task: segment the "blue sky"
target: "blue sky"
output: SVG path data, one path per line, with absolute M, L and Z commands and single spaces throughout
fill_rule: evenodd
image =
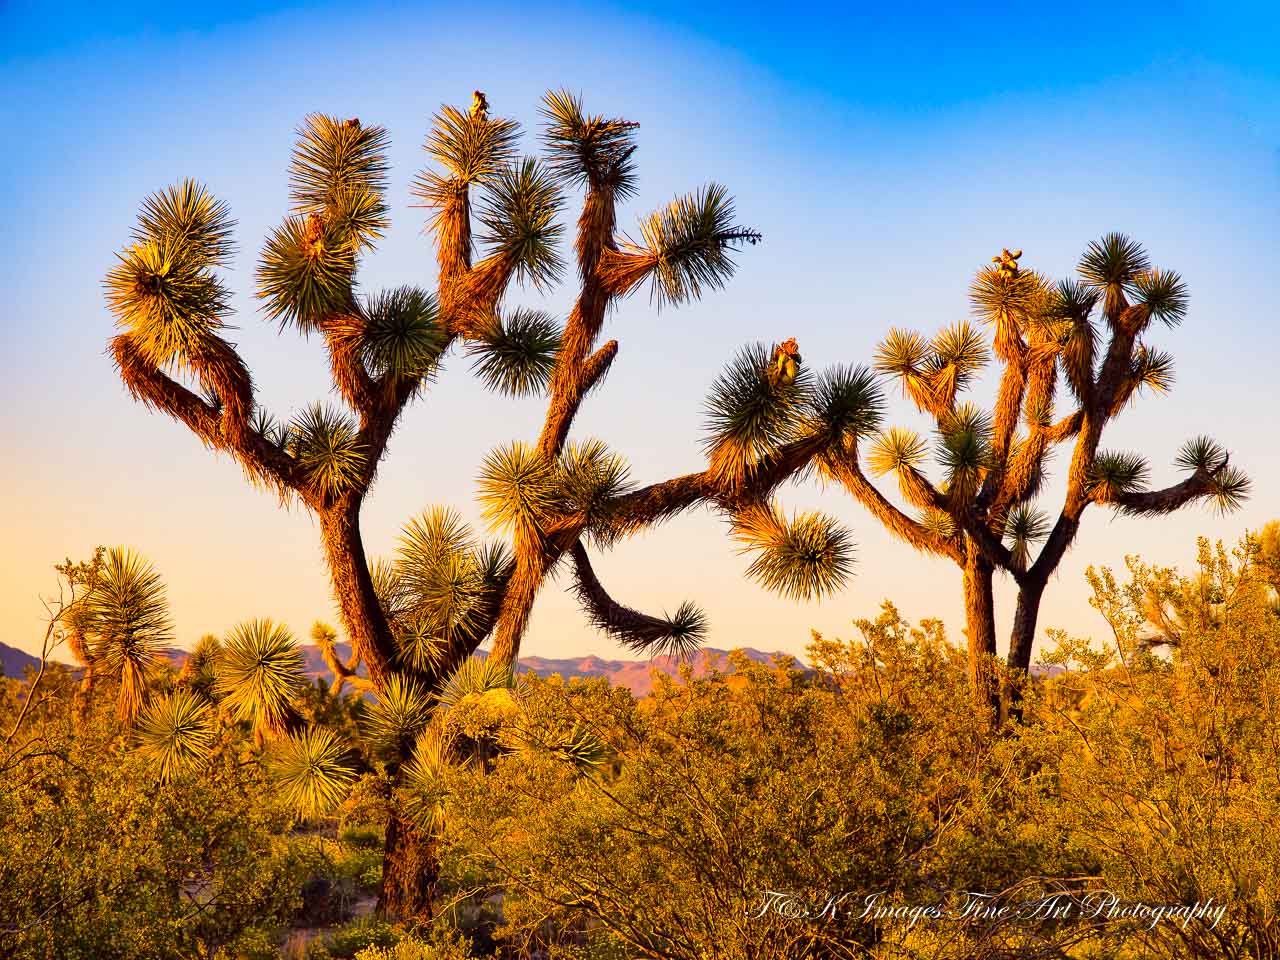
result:
M 585 407 L 578 430 L 608 439 L 643 482 L 699 467 L 704 391 L 741 343 L 796 336 L 812 364 L 867 361 L 889 325 L 931 330 L 965 316 L 970 274 L 1003 246 L 1023 247 L 1027 266 L 1066 276 L 1089 240 L 1119 228 L 1144 242 L 1156 263 L 1181 270 L 1193 293 L 1188 323 L 1152 338 L 1180 360 L 1173 393 L 1143 400 L 1114 426 L 1105 445 L 1146 451 L 1159 484 L 1176 478 L 1169 464 L 1185 437 L 1208 431 L 1230 447 L 1257 484 L 1247 510 L 1226 519 L 1198 509 L 1153 524 L 1093 511 L 1046 599 L 1042 624 L 1095 634 L 1102 624 L 1086 605 L 1082 571 L 1089 562 L 1119 564 L 1127 552 L 1185 564 L 1198 533 L 1228 539 L 1279 515 L 1275 360 L 1280 342 L 1272 283 L 1280 253 L 1280 14 L 1261 5 L 1081 4 L 1025 11 L 949 5 L 780 8 L 711 4 L 485 5 L 482 13 L 434 4 L 287 4 L 47 5 L 0 5 L 0 114 L 13 136 L 0 159 L 6 216 L 0 246 L 8 280 L 0 338 L 0 425 L 12 512 L 1 520 L 0 639 L 32 648 L 52 562 L 100 543 L 132 543 L 152 557 L 167 577 L 182 642 L 250 616 L 274 615 L 304 634 L 313 618 L 335 619 L 311 519 L 245 487 L 234 464 L 213 458 L 182 428 L 128 401 L 103 350 L 112 330 L 99 285 L 146 194 L 187 175 L 203 179 L 239 218 L 235 334 L 267 405 L 283 414 L 327 393 L 319 345 L 278 334 L 253 308 L 252 269 L 263 235 L 287 210 L 285 171 L 294 127 L 310 111 L 383 123 L 393 137 L 392 231 L 361 272 L 365 288 L 433 281 L 430 248 L 408 194 L 432 111 L 484 88 L 495 111 L 523 120 L 532 150 L 540 93 L 560 85 L 583 92 L 589 107 L 640 121 L 640 190 L 621 223 L 713 178 L 733 189 L 742 219 L 765 232 L 728 289 L 695 305 L 655 315 L 642 296 L 626 303 L 609 322 L 623 347 L 606 385 Z M 847 496 L 812 486 L 786 490 L 788 507 L 822 507 L 849 524 L 858 543 L 858 572 L 842 594 L 800 607 L 758 591 L 711 514 L 685 517 L 602 558 L 601 575 L 621 598 L 643 608 L 670 608 L 690 596 L 709 610 L 715 644 L 802 650 L 810 628 L 849 636 L 849 622 L 891 597 L 911 616 L 942 616 L 959 636 L 959 571 L 894 544 Z M 388 551 L 402 522 L 432 503 L 451 503 L 473 518 L 474 469 L 490 446 L 535 433 L 541 407 L 486 395 L 455 360 L 431 395 L 410 411 L 365 513 L 370 550 Z M 615 652 L 584 624 L 559 583 L 540 599 L 525 652 L 552 656 Z M 921 425 L 899 400 L 891 421 Z M 563 312 L 571 292 L 562 289 L 545 303 Z

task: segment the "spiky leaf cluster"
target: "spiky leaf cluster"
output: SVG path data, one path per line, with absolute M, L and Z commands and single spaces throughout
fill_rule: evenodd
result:
M 549 315 L 540 311 L 518 308 L 501 315 L 495 313 L 481 329 L 477 338 L 468 343 L 466 352 L 477 359 L 473 368 L 488 388 L 510 396 L 520 396 L 542 393 L 548 385 L 560 345 L 561 329 Z
M 813 377 L 803 365 L 792 381 L 770 376 L 772 350 L 763 343 L 753 343 L 741 349 L 712 385 L 706 402 L 707 424 L 704 445 L 713 468 L 726 482 L 741 478 L 759 460 L 795 436 L 810 409 Z
M 142 713 L 137 730 L 139 752 L 156 764 L 158 781 L 166 784 L 177 775 L 201 764 L 211 755 L 215 740 L 211 706 L 193 691 L 179 688 L 165 698 L 152 702 Z
M 249 721 L 262 735 L 280 735 L 298 720 L 296 704 L 306 684 L 302 656 L 288 628 L 264 618 L 243 622 L 226 637 L 217 672 L 216 688 L 224 706 L 237 721 Z
M 321 727 L 310 726 L 277 742 L 269 755 L 269 769 L 285 803 L 306 817 L 317 817 L 329 812 L 344 798 L 357 777 L 348 757 L 349 749 L 333 732 Z
M 408 285 L 381 292 L 369 298 L 365 308 L 367 320 L 362 341 L 363 361 L 367 370 L 375 377 L 391 376 L 395 378 L 418 379 L 426 377 L 435 371 L 446 343 L 446 335 L 439 321 L 438 305 L 433 295 Z
M 853 568 L 853 544 L 849 533 L 832 518 L 816 512 L 796 514 L 789 519 L 775 504 L 763 504 L 740 511 L 734 518 L 731 532 L 741 545 L 741 552 L 754 555 L 747 574 L 768 589 L 794 600 L 810 600 L 831 593 L 843 585 Z
M 333 225 L 337 236 L 357 252 L 371 247 L 388 225 L 384 200 L 389 165 L 386 156 L 389 140 L 384 127 L 363 125 L 358 119 L 341 120 L 320 114 L 310 114 L 299 129 L 290 167 L 291 193 L 295 211 L 302 215 L 317 214 Z
M 90 632 L 90 655 L 94 668 L 119 681 L 118 715 L 124 722 L 132 723 L 142 709 L 146 692 L 146 672 L 159 660 L 163 646 L 172 641 L 173 631 L 164 582 L 154 567 L 139 554 L 128 548 L 119 547 L 108 550 L 91 592 L 85 598 L 83 626 Z
M 189 179 L 145 199 L 133 232 L 134 243 L 117 256 L 118 262 L 106 277 L 108 306 L 116 316 L 118 326 L 130 333 L 145 359 L 160 368 L 173 364 L 184 367 L 206 350 L 229 312 L 230 293 L 212 271 L 227 265 L 233 252 L 231 236 L 234 225 L 226 204 L 213 198 L 203 186 Z
M 504 547 L 479 544 L 473 533 L 456 512 L 438 506 L 407 523 L 401 536 L 393 566 L 384 569 L 387 583 L 379 592 L 392 592 L 393 626 L 397 635 L 401 661 L 412 669 L 426 671 L 438 666 L 455 643 L 478 641 L 484 612 L 498 594 L 509 571 L 510 559 Z
M 586 530 L 594 530 L 611 519 L 614 500 L 630 489 L 630 467 L 624 458 L 613 452 L 599 439 L 589 438 L 568 444 L 558 463 L 559 503 L 557 509 L 562 516 L 573 516 Z
M 863 365 L 851 366 L 842 364 L 824 371 L 817 379 L 808 398 L 806 420 L 809 433 L 822 437 L 827 444 L 834 445 L 855 441 L 880 429 L 885 409 L 885 402 L 874 372 Z
M 907 469 L 917 469 L 923 462 L 927 453 L 927 444 L 918 434 L 906 428 L 893 427 L 878 435 L 872 447 L 869 458 L 869 466 L 874 476 L 898 474 Z
M 454 107 L 446 105 L 433 117 L 433 126 L 425 146 L 427 154 L 445 168 L 446 175 L 430 172 L 421 173 L 415 182 L 415 194 L 435 205 L 452 196 L 457 187 L 485 183 L 514 160 L 519 136 L 519 125 L 511 120 L 483 115 L 466 114 Z
M 611 189 L 618 200 L 625 200 L 634 193 L 636 181 L 632 159 L 635 150 L 634 133 L 637 124 L 619 119 L 587 114 L 579 97 L 564 90 L 550 92 L 544 96 L 541 111 L 545 124 L 542 140 L 549 158 L 549 164 L 557 176 L 571 185 L 605 187 Z
M 417 826 L 430 834 L 438 834 L 443 824 L 444 804 L 448 794 L 446 776 L 450 767 L 462 763 L 449 740 L 438 725 L 432 725 L 418 737 L 409 761 L 402 769 L 402 795 L 405 812 Z
M 1174 381 L 1174 357 L 1170 352 L 1150 348 L 1143 344 L 1138 347 L 1133 357 L 1131 368 L 1131 376 L 1136 386 L 1143 387 L 1159 393 L 1166 393 L 1172 388 Z
M 992 463 L 991 441 L 993 425 L 991 416 L 972 403 L 965 403 L 940 418 L 938 429 L 938 459 L 946 474 L 948 493 L 961 500 L 967 500 L 976 490 Z
M 1025 569 L 1029 561 L 1031 547 L 1045 538 L 1049 531 L 1048 515 L 1027 503 L 1020 503 L 1010 510 L 1006 518 L 1003 531 L 1004 537 L 1009 544 L 1013 562 L 1017 568 Z
M 309 488 L 319 497 L 329 499 L 336 498 L 358 483 L 366 466 L 365 448 L 353 419 L 336 410 L 317 403 L 308 407 L 294 419 L 289 428 L 292 452 Z
M 517 280 L 530 281 L 536 288 L 543 289 L 558 281 L 563 271 L 563 261 L 556 247 L 564 229 L 557 219 L 563 200 L 557 182 L 549 171 L 533 157 L 525 157 L 518 163 L 501 169 L 489 178 L 477 215 L 482 228 L 478 239 L 490 249 L 492 255 L 514 264 Z
M 1114 502 L 1123 494 L 1137 491 L 1146 485 L 1149 475 L 1149 467 L 1146 460 L 1138 454 L 1123 452 L 1100 451 L 1095 458 L 1088 479 L 1090 491 L 1095 500 L 1104 503 Z
M 490 451 L 483 460 L 479 477 L 479 497 L 484 518 L 498 530 L 525 529 L 542 530 L 558 504 L 560 491 L 555 462 L 542 455 L 536 448 L 519 440 Z
M 1137 302 L 1146 307 L 1150 315 L 1170 327 L 1176 326 L 1185 318 L 1189 303 L 1189 293 L 1179 274 L 1170 270 L 1151 269 L 1140 274 L 1133 281 L 1133 292 Z
M 930 341 L 916 332 L 894 328 L 878 346 L 874 367 L 898 380 L 904 392 L 920 410 L 938 415 L 944 414 L 954 405 L 957 394 L 969 387 L 990 356 L 985 340 L 977 329 L 967 322 L 961 322 L 941 331 Z
M 759 233 L 736 223 L 733 200 L 725 187 L 712 183 L 698 191 L 672 200 L 666 207 L 653 213 L 640 223 L 643 244 L 636 247 L 654 260 L 651 272 L 651 298 L 660 309 L 664 305 L 677 305 L 700 298 L 706 291 L 721 289 L 736 269 L 731 254 L 745 243 L 754 244 L 762 240 Z
M 356 262 L 356 249 L 349 241 L 342 223 L 328 220 L 324 215 L 314 213 L 304 216 L 289 216 L 268 238 L 257 268 L 258 298 L 264 301 L 267 315 L 284 326 L 291 324 L 304 333 L 314 330 L 326 317 L 353 310 L 352 286 Z
M 363 719 L 363 730 L 372 743 L 389 748 L 397 754 L 407 751 L 431 720 L 431 703 L 429 691 L 420 682 L 395 672 L 377 692 L 376 701 L 366 712 Z

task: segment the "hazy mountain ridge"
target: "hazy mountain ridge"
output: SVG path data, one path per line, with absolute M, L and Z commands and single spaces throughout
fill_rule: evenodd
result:
M 519 673 L 530 672 L 545 678 L 557 673 L 565 678 L 606 678 L 611 685 L 628 687 L 637 697 L 647 695 L 653 688 L 653 671 L 672 677 L 678 676 L 680 661 L 672 656 L 661 656 L 648 660 L 606 659 L 596 655 L 564 658 L 522 657 L 519 662 Z M 6 677 L 22 677 L 25 668 L 37 669 L 39 662 L 38 658 L 0 642 L 0 661 Z M 704 676 L 712 665 L 725 672 L 732 672 L 727 661 L 728 650 L 703 647 L 690 660 L 694 676 Z M 313 644 L 302 644 L 299 648 L 304 660 L 304 673 L 312 680 L 322 677 L 332 683 L 332 676 L 318 647 Z M 751 661 L 767 665 L 772 663 L 774 657 L 792 657 L 782 652 L 769 653 L 752 648 L 740 648 Z M 190 651 L 176 647 L 168 647 L 162 652 L 174 669 L 180 669 Z M 338 655 L 344 662 L 351 657 L 351 649 L 348 643 L 340 642 L 334 645 Z M 1060 667 L 1032 667 L 1032 673 L 1040 676 L 1053 675 L 1061 671 Z M 365 673 L 362 665 L 358 673 Z

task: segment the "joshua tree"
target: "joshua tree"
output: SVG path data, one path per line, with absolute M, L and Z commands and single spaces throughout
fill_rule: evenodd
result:
M 873 475 L 895 474 L 912 516 L 886 499 L 864 473 L 856 441 L 822 455 L 821 466 L 896 536 L 922 551 L 951 559 L 962 568 L 972 680 L 979 699 L 999 704 L 988 665 L 996 652 L 992 581 L 997 568 L 1014 577 L 1019 593 L 1007 658 L 1011 668 L 1028 671 L 1040 603 L 1048 580 L 1077 535 L 1083 511 L 1092 504 L 1107 505 L 1124 514 L 1146 516 L 1170 513 L 1194 501 L 1211 500 L 1222 510 L 1235 509 L 1248 493 L 1249 481 L 1218 444 L 1204 436 L 1188 441 L 1174 461 L 1187 477 L 1166 489 L 1147 490 L 1148 466 L 1141 455 L 1100 450 L 1102 432 L 1143 388 L 1165 393 L 1173 382 L 1173 357 L 1145 342 L 1154 320 L 1173 327 L 1185 317 L 1189 295 L 1176 272 L 1152 268 L 1143 249 L 1127 237 L 1113 233 L 1089 245 L 1078 267 L 1079 278 L 1054 283 L 1018 266 L 1021 251 L 1005 251 L 977 273 L 970 299 L 977 317 L 991 330 L 989 340 L 965 321 L 927 339 L 916 332 L 893 329 L 881 344 L 875 362 L 936 425 L 934 451 L 944 477 L 936 486 L 921 470 L 930 446 L 913 431 L 894 427 L 875 438 L 865 463 Z M 1051 453 L 1057 445 L 1071 445 L 1064 500 L 1054 521 L 1035 506 Z M 992 410 L 959 399 L 993 354 L 1002 368 Z M 1060 382 L 1065 381 L 1069 409 L 1059 410 Z
M 185 423 L 206 444 L 239 460 L 250 480 L 306 507 L 319 518 L 323 548 L 354 659 L 345 664 L 334 655 L 331 635 L 319 638 L 337 678 L 354 680 L 361 660 L 378 699 L 432 709 L 448 681 L 488 637 L 495 668 L 513 668 L 534 600 L 551 570 L 568 557 L 589 620 L 637 650 L 685 649 L 704 635 L 705 618 L 688 602 L 662 618 L 633 611 L 610 596 L 593 571 L 590 555 L 693 506 L 709 505 L 729 518 L 733 535 L 755 556 L 750 573 L 767 586 L 799 599 L 834 589 L 852 566 L 849 536 L 821 514 L 787 517 L 771 498 L 780 484 L 878 424 L 879 399 L 870 370 L 838 367 L 818 378 L 802 367 L 796 341 L 746 347 L 710 389 L 706 469 L 644 486 L 631 485 L 626 464 L 597 439 L 569 439 L 577 411 L 619 354 L 617 340 L 599 341 L 610 306 L 645 285 L 657 308 L 684 303 L 722 286 L 734 271 L 733 252 L 761 235 L 738 224 L 725 188 L 710 184 L 642 220 L 635 240 L 619 233 L 615 206 L 635 192 L 635 123 L 586 114 L 576 96 L 552 92 L 543 101 L 545 159 L 517 156 L 518 126 L 488 113 L 488 101 L 478 93 L 469 112 L 443 106 L 425 145 L 435 165 L 416 180 L 415 193 L 429 207 L 438 267 L 436 292 L 410 286 L 361 296 L 355 284 L 358 261 L 387 229 L 385 130 L 357 120 L 310 115 L 300 130 L 290 170 L 292 211 L 267 240 L 257 268 L 258 294 L 270 319 L 323 340 L 342 410 L 313 405 L 282 424 L 256 403 L 250 372 L 224 335 L 229 294 L 215 271 L 229 262 L 232 226 L 226 206 L 189 181 L 145 200 L 133 238 L 107 279 L 108 301 L 121 329 L 110 346 L 124 383 L 136 399 Z M 432 509 L 407 525 L 396 559 L 371 564 L 361 539 L 360 510 L 402 411 L 431 381 L 450 352 L 466 354 L 487 386 L 508 394 L 543 393 L 549 401 L 537 440 L 501 445 L 483 461 L 479 481 L 485 516 L 510 542 L 481 545 L 451 511 Z M 314 755 L 331 766 L 343 748 L 320 740 L 289 708 L 290 657 L 271 629 L 259 624 L 227 642 L 218 683 L 263 740 L 285 737 L 299 756 Z M 389 913 L 420 913 L 430 887 L 424 841 L 411 821 L 392 811 L 382 904 Z M 585 193 L 575 234 L 578 297 L 565 322 L 505 303 L 513 280 L 543 288 L 561 278 L 562 190 Z M 299 793 L 330 801 L 341 777 Z M 397 777 L 411 752 L 405 739 L 387 767 Z

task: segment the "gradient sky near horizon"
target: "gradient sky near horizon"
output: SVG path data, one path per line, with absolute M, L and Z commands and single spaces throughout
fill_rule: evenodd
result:
M 1089 241 L 1117 229 L 1142 240 L 1156 264 L 1180 270 L 1193 292 L 1188 322 L 1151 338 L 1179 358 L 1174 392 L 1141 400 L 1110 430 L 1105 446 L 1146 452 L 1159 486 L 1178 479 L 1170 463 L 1186 437 L 1212 433 L 1256 481 L 1248 507 L 1225 519 L 1201 507 L 1155 521 L 1128 520 L 1094 508 L 1047 595 L 1040 623 L 1100 637 L 1105 626 L 1087 604 L 1083 570 L 1089 563 L 1119 565 L 1128 553 L 1187 565 L 1199 534 L 1230 540 L 1280 514 L 1276 281 L 1280 274 L 1280 19 L 1273 4 L 1082 3 L 1016 8 L 957 4 L 769 6 L 705 3 L 454 4 L 320 3 L 53 4 L 0 2 L 0 110 L 9 146 L 0 153 L 0 257 L 6 279 L 0 324 L 0 468 L 6 490 L 0 557 L 0 641 L 37 651 L 53 562 L 121 542 L 144 551 L 165 575 L 181 644 L 257 615 L 285 620 L 302 637 L 316 617 L 337 623 L 312 518 L 246 486 L 235 463 L 211 456 L 185 428 L 130 401 L 104 350 L 112 329 L 100 285 L 146 194 L 189 175 L 204 181 L 239 220 L 234 335 L 268 408 L 283 414 L 327 394 L 321 346 L 275 330 L 253 307 L 252 270 L 264 233 L 287 212 L 286 169 L 295 126 L 313 110 L 385 125 L 391 134 L 393 228 L 360 274 L 364 289 L 435 281 L 430 246 L 408 192 L 432 112 L 483 88 L 495 112 L 521 119 L 533 150 L 539 95 L 555 86 L 583 92 L 588 108 L 640 122 L 640 192 L 622 213 L 622 224 L 713 178 L 734 191 L 741 219 L 763 231 L 766 243 L 742 252 L 738 277 L 702 302 L 655 315 L 642 294 L 618 308 L 607 328 L 622 346 L 606 385 L 586 403 L 576 432 L 601 437 L 630 459 L 635 480 L 647 482 L 701 467 L 702 398 L 720 367 L 742 343 L 796 336 L 810 365 L 867 361 L 891 324 L 929 331 L 965 316 L 970 275 L 1003 246 L 1024 248 L 1024 265 L 1065 277 Z M 750 584 L 719 519 L 706 511 L 682 517 L 601 557 L 598 572 L 619 600 L 654 611 L 696 598 L 712 618 L 711 644 L 803 652 L 811 628 L 842 637 L 889 597 L 910 617 L 941 616 L 960 639 L 959 570 L 895 543 L 847 496 L 809 484 L 782 491 L 787 507 L 827 509 L 855 531 L 858 564 L 846 590 L 819 603 L 795 606 Z M 492 445 L 537 434 L 541 405 L 486 394 L 458 358 L 403 420 L 364 515 L 369 551 L 390 552 L 403 521 L 435 502 L 453 505 L 475 522 L 474 470 Z M 563 577 L 541 596 L 523 652 L 546 656 L 619 653 L 580 617 Z M 890 422 L 923 426 L 895 395 Z M 999 590 L 1002 630 L 1012 615 L 1007 582 Z M 563 314 L 567 289 L 545 301 Z

